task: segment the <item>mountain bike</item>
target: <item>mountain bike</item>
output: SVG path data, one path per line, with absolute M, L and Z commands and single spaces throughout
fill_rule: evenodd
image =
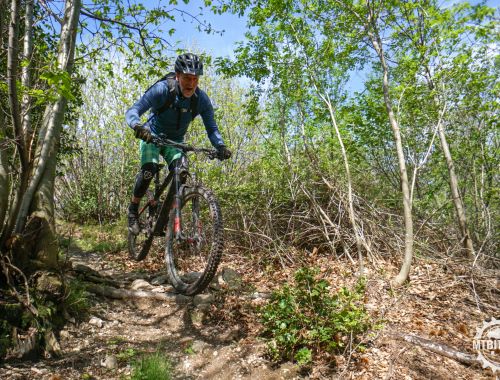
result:
M 137 261 L 143 260 L 149 252 L 154 241 L 162 241 L 165 246 L 165 259 L 167 271 L 170 281 L 175 290 L 184 295 L 194 295 L 200 293 L 208 286 L 216 272 L 223 250 L 223 222 L 219 205 L 212 191 L 201 184 L 189 171 L 188 152 L 201 153 L 210 159 L 217 158 L 217 151 L 213 149 L 199 148 L 179 143 L 154 135 L 152 142 L 158 146 L 171 146 L 179 149 L 184 153 L 175 167 L 160 181 L 161 164 L 154 177 L 154 192 L 148 190 L 139 207 L 139 234 L 128 232 L 128 248 L 130 257 Z

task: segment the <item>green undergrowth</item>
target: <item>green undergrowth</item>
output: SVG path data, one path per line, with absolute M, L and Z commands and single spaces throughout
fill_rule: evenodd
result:
M 12 335 L 12 328 L 15 327 L 22 330 L 26 330 L 30 325 L 30 316 L 28 312 L 24 310 L 21 304 L 13 300 L 4 300 L 4 293 L 3 295 L 0 290 L 0 297 L 3 301 L 0 301 L 0 361 L 11 347 L 13 346 Z
M 156 379 L 168 380 L 172 379 L 172 366 L 168 358 L 160 352 L 154 352 L 156 353 L 146 354 L 143 355 L 132 363 L 132 373 L 130 379 L 133 380 L 158 380 Z
M 79 321 L 85 319 L 91 306 L 89 295 L 81 281 L 70 279 L 63 281 L 59 275 L 49 272 L 38 272 L 30 278 L 29 296 L 30 303 L 37 314 L 34 314 L 12 296 L 11 292 L 0 288 L 0 360 L 5 357 L 9 350 L 13 350 L 14 354 L 34 358 L 38 356 L 46 346 L 46 333 L 60 330 L 66 324 L 67 320 L 73 319 Z M 13 332 L 16 331 L 19 335 L 24 335 L 31 329 L 35 329 L 36 333 L 35 338 L 36 342 L 32 349 L 26 350 L 17 344 Z M 17 288 L 24 292 L 26 291 L 20 284 Z
M 59 225 L 61 251 L 63 252 L 68 250 L 75 249 L 87 252 L 108 253 L 114 253 L 126 248 L 127 244 L 127 234 L 126 225 L 123 221 L 109 224 L 88 224 L 82 225 L 66 222 L 60 222 Z
M 64 302 L 64 306 L 69 314 L 80 320 L 88 314 L 91 307 L 90 296 L 88 292 L 85 287 L 85 283 L 75 279 L 73 279 L 66 283 Z
M 295 285 L 284 285 L 273 293 L 270 303 L 263 307 L 260 311 L 264 330 L 263 334 L 267 342 L 268 353 L 272 361 L 279 362 L 285 360 L 292 360 L 301 365 L 306 365 L 325 354 L 339 354 L 343 352 L 362 348 L 360 341 L 361 335 L 371 328 L 371 322 L 368 314 L 363 305 L 365 290 L 365 281 L 361 278 L 353 288 L 343 287 L 335 293 L 331 292 L 331 285 L 327 280 L 319 278 L 319 270 L 310 268 L 302 268 L 295 273 Z

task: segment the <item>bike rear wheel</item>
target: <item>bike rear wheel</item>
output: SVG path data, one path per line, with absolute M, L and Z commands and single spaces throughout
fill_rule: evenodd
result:
M 151 247 L 153 238 L 152 233 L 154 218 L 152 206 L 148 204 L 153 195 L 148 191 L 147 196 L 143 197 L 139 206 L 139 210 L 142 210 L 139 215 L 139 233 L 136 235 L 131 232 L 129 228 L 128 233 L 128 250 L 130 258 L 136 261 L 140 261 L 144 259 L 148 253 Z
M 194 295 L 203 291 L 209 284 L 215 274 L 223 252 L 223 226 L 222 217 L 219 205 L 215 197 L 211 191 L 202 187 L 197 186 L 193 187 L 185 187 L 182 194 L 180 211 L 181 219 L 176 221 L 175 207 L 171 210 L 167 229 L 166 250 L 165 254 L 167 270 L 172 286 L 180 293 L 186 295 Z M 181 238 L 176 238 L 176 223 L 181 232 Z

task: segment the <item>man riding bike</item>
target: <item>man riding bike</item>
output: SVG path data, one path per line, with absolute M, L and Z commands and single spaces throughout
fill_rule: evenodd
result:
M 159 169 L 159 156 L 162 155 L 171 170 L 177 166 L 182 165 L 182 153 L 179 149 L 172 147 L 159 147 L 152 143 L 152 135 L 160 135 L 182 144 L 189 125 L 197 114 L 201 115 L 210 142 L 218 150 L 218 159 L 223 160 L 231 157 L 231 152 L 225 145 L 214 118 L 214 110 L 208 95 L 198 87 L 199 76 L 203 74 L 203 64 L 197 55 L 188 53 L 177 56 L 175 64 L 175 80 L 160 80 L 148 89 L 145 93 L 125 114 L 127 124 L 134 130 L 136 138 L 140 138 L 141 169 L 137 175 L 128 212 L 128 220 L 129 230 L 135 234 L 139 234 L 138 211 L 140 200 L 145 194 L 153 177 Z M 140 116 L 150 109 L 153 114 L 143 126 L 140 122 Z

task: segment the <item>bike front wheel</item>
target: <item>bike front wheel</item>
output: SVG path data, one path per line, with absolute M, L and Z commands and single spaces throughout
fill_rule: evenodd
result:
M 223 226 L 222 217 L 219 205 L 211 190 L 196 186 L 194 187 L 185 187 L 182 194 L 180 209 L 180 218 L 176 216 L 175 208 L 171 209 L 166 236 L 166 265 L 171 284 L 180 293 L 186 295 L 194 295 L 203 291 L 209 284 L 215 274 L 223 252 Z

